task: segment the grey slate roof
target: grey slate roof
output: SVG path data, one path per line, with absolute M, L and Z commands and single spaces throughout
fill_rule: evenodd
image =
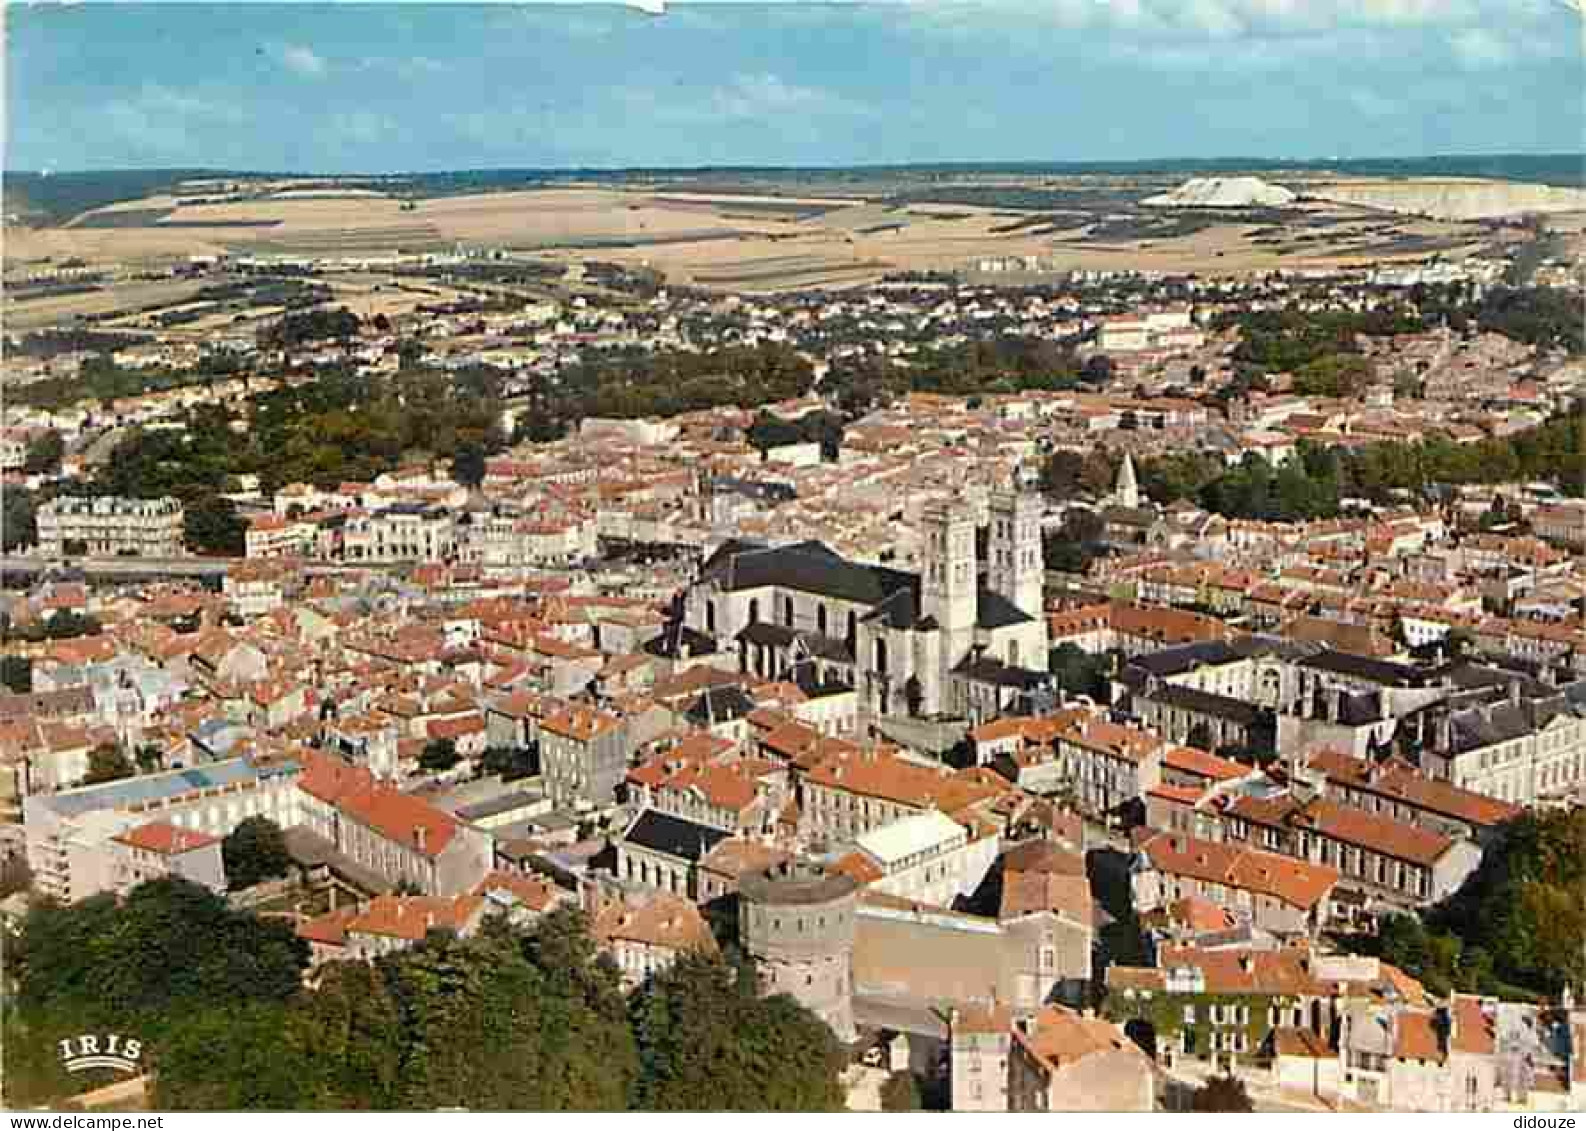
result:
M 1326 649 L 1298 661 L 1300 666 L 1363 679 L 1385 686 L 1404 687 L 1419 686 L 1424 680 L 1424 673 L 1414 667 L 1330 649 Z
M 1028 690 L 1035 690 L 1052 682 L 1053 676 L 1049 673 L 1009 666 L 994 658 L 983 657 L 967 657 L 952 669 L 954 674 L 979 682 Z
M 738 639 L 774 647 L 786 647 L 796 641 L 801 642 L 811 655 L 843 663 L 854 663 L 854 657 L 845 640 L 763 621 L 758 621 L 746 626 L 738 635 Z
M 851 562 L 816 540 L 771 549 L 746 542 L 729 541 L 713 553 L 702 568 L 702 577 L 713 578 L 730 591 L 773 586 L 847 600 L 866 605 L 878 605 L 900 589 L 917 587 L 917 575 L 882 567 Z
M 720 841 L 729 838 L 727 832 L 651 809 L 645 809 L 623 835 L 622 841 L 656 852 L 694 862 L 702 858 Z
M 1154 690 L 1140 695 L 1143 699 L 1197 714 L 1228 720 L 1247 727 L 1255 725 L 1259 718 L 1259 711 L 1255 706 L 1246 701 L 1179 685 L 1165 684 Z
M 1218 665 L 1238 661 L 1244 657 L 1226 643 L 1209 641 L 1181 645 L 1138 656 L 1130 660 L 1129 666 L 1142 669 L 1148 673 L 1164 679 L 1204 665 Z

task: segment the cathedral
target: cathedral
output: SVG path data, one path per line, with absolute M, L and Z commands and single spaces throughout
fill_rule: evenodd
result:
M 729 540 L 707 558 L 683 600 L 684 626 L 708 638 L 744 672 L 806 684 L 842 684 L 859 692 L 861 710 L 874 717 L 895 715 L 980 722 L 1004 713 L 1030 710 L 1050 697 L 1039 499 L 1025 494 L 998 492 L 990 499 L 984 562 L 978 561 L 976 516 L 972 504 L 957 496 L 932 503 L 925 511 L 920 573 L 849 561 L 817 540 L 775 547 Z

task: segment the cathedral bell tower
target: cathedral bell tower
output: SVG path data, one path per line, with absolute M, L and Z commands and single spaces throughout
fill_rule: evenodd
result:
M 990 529 L 988 541 L 988 588 L 1004 597 L 1029 616 L 1039 618 L 1043 615 L 1044 566 L 1040 524 L 1042 506 L 1032 494 L 1010 490 L 995 493 L 990 500 Z

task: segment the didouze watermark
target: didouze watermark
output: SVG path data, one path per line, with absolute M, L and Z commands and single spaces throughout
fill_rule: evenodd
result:
M 137 1072 L 141 1066 L 142 1041 L 111 1032 L 110 1034 L 85 1034 L 57 1041 L 61 1059 L 68 1073 L 104 1068 L 130 1072 Z

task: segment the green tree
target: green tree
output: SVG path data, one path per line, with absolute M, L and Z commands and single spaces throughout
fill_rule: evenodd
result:
M 24 473 L 30 475 L 52 475 L 59 472 L 65 449 L 64 443 L 59 433 L 53 430 L 48 430 L 31 442 L 26 451 L 23 468 Z
M 222 1002 L 232 1004 L 254 1000 L 283 1001 L 299 989 L 309 955 L 307 942 L 297 938 L 290 924 L 231 909 L 222 897 L 184 879 L 159 879 L 137 886 L 121 901 L 106 893 L 68 906 L 34 905 L 25 917 L 20 937 L 8 948 L 7 958 L 17 989 L 11 1000 L 29 1016 L 69 1012 L 89 1026 L 112 1024 L 118 1031 L 137 1030 L 153 1042 L 178 1016 Z
M 538 745 L 525 748 L 496 746 L 488 748 L 481 757 L 480 768 L 481 776 L 499 776 L 505 781 L 512 781 L 531 776 L 538 771 Z
M 27 657 L 11 655 L 0 656 L 0 683 L 13 692 L 22 693 L 30 692 L 32 688 L 32 661 Z
M 328 1078 L 329 1060 L 313 1042 L 315 1032 L 301 1012 L 283 1002 L 258 1000 L 206 1005 L 173 1021 L 167 1035 L 159 1042 L 155 1057 L 155 1106 L 161 1109 L 199 1111 L 240 1110 L 315 1110 L 328 1106 L 333 1092 Z
M 379 965 L 356 962 L 336 962 L 323 967 L 315 991 L 300 1001 L 312 1038 L 312 1045 L 324 1062 L 326 1106 L 347 1109 L 387 1109 L 395 1105 L 399 1091 L 404 1050 L 400 1008 L 389 986 L 387 969 Z
M 880 1090 L 880 1098 L 882 1110 L 888 1112 L 912 1112 L 921 1110 L 922 1104 L 921 1093 L 918 1082 L 911 1071 L 903 1070 L 892 1073 L 884 1082 Z
M 234 503 L 218 494 L 203 494 L 187 501 L 184 508 L 185 542 L 190 549 L 199 554 L 237 557 L 245 554 L 247 524 L 237 512 Z
M 1294 373 L 1294 386 L 1296 391 L 1306 395 L 1349 398 L 1359 395 L 1372 378 L 1373 370 L 1370 361 L 1357 353 L 1334 353 L 1319 357 L 1304 364 Z
M 1243 1081 L 1231 1074 L 1209 1078 L 1191 1097 L 1191 1110 L 1196 1112 L 1217 1113 L 1251 1113 L 1254 1108 Z
M 643 1110 L 836 1111 L 844 1105 L 837 1077 L 842 1061 L 841 1051 L 827 1026 L 785 994 L 762 999 L 756 995 L 752 976 L 739 976 L 718 959 L 690 954 L 637 991 L 631 1004 L 641 1063 L 633 1107 Z
M 114 744 L 106 743 L 95 747 L 90 751 L 88 759 L 88 769 L 83 779 L 83 785 L 100 784 L 136 775 L 136 767 L 121 748 Z
M 458 483 L 471 488 L 477 488 L 482 484 L 486 471 L 486 454 L 480 443 L 468 442 L 459 446 L 452 460 L 451 469 L 452 476 Z
M 461 758 L 454 741 L 448 738 L 433 740 L 426 744 L 419 756 L 418 763 L 421 769 L 432 772 L 443 772 L 455 767 Z
M 29 888 L 32 882 L 32 875 L 25 853 L 18 851 L 12 851 L 0 856 L 0 898 L 4 898 Z
M 254 816 L 243 819 L 222 842 L 223 863 L 229 887 L 233 890 L 245 889 L 263 881 L 288 875 L 292 864 L 292 858 L 287 848 L 283 831 L 277 823 L 265 816 Z
M 1106 703 L 1110 698 L 1109 674 L 1112 664 L 1107 656 L 1093 656 L 1071 643 L 1063 642 L 1052 649 L 1049 658 L 1049 669 L 1056 677 L 1059 688 L 1069 694 L 1087 696 L 1099 703 Z
M 93 617 L 78 613 L 70 609 L 58 609 L 44 623 L 45 634 L 51 639 L 68 639 L 88 635 L 98 635 L 102 629 L 100 623 Z
M 23 488 L 7 485 L 0 493 L 0 548 L 9 551 L 34 545 L 37 541 L 35 502 L 33 494 Z

